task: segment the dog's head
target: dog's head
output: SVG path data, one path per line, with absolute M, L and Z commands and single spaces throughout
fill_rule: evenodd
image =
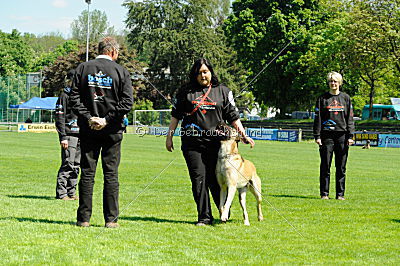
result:
M 222 141 L 230 140 L 234 140 L 238 142 L 240 141 L 240 137 L 236 129 L 235 129 L 231 127 L 225 123 L 224 122 L 220 122 L 217 126 L 215 130 L 215 131 L 217 135 L 221 140 Z

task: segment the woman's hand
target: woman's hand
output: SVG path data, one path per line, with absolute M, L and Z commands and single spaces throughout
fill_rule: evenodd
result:
M 63 149 L 66 150 L 68 149 L 68 140 L 63 140 L 59 142 L 61 143 L 60 144 Z
M 241 136 L 241 141 L 246 144 L 250 144 L 251 146 L 251 148 L 253 148 L 255 144 L 254 140 L 251 138 L 247 136 L 243 136 L 242 138 Z
M 350 146 L 354 144 L 354 140 L 352 139 L 348 139 L 348 145 Z
M 316 143 L 320 146 L 322 145 L 322 143 L 321 139 L 316 139 L 315 142 Z
M 167 136 L 166 141 L 166 149 L 170 152 L 172 152 L 174 149 L 173 143 L 172 136 Z

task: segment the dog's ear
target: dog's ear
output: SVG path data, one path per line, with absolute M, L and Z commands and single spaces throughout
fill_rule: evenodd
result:
M 216 133 L 218 137 L 222 140 L 226 140 L 230 138 L 231 136 L 231 129 L 227 124 L 223 122 L 219 122 L 216 127 L 215 130 Z

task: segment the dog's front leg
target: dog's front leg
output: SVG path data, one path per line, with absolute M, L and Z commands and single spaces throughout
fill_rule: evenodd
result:
M 220 196 L 219 208 L 220 218 L 222 217 L 222 214 L 224 210 L 224 206 L 226 201 L 227 193 L 227 186 L 222 185 L 221 187 Z
M 223 211 L 221 216 L 221 220 L 222 222 L 226 222 L 228 219 L 229 215 L 229 211 L 236 191 L 236 186 L 228 186 L 227 196 L 225 204 L 223 208 Z

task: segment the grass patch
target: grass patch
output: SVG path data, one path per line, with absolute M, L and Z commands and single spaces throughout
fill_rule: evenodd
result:
M 97 173 L 94 194 L 94 209 L 90 228 L 79 228 L 75 226 L 77 201 L 62 202 L 54 199 L 55 193 L 56 175 L 60 161 L 60 154 L 57 135 L 50 133 L 39 134 L 0 132 L 0 236 L 2 243 L 0 255 L 4 264 L 222 264 L 337 264 L 352 263 L 375 264 L 399 264 L 400 216 L 398 192 L 400 188 L 398 169 L 399 149 L 373 148 L 367 151 L 355 146 L 350 149 L 346 195 L 347 201 L 320 201 L 318 178 L 319 157 L 316 145 L 311 142 L 293 143 L 258 141 L 254 149 L 240 144 L 241 154 L 256 165 L 263 184 L 263 210 L 265 221 L 258 223 L 254 197 L 249 194 L 247 203 L 251 226 L 247 227 L 242 224 L 241 210 L 236 196 L 231 212 L 231 219 L 228 223 L 202 228 L 194 226 L 197 216 L 186 165 L 179 149 L 179 139 L 175 138 L 176 151 L 169 153 L 164 149 L 164 137 L 124 135 L 120 173 L 120 228 L 112 230 L 104 228 L 102 213 L 102 179 L 101 170 Z M 156 177 L 154 181 L 145 191 L 145 187 Z M 334 181 L 330 186 L 334 196 Z M 172 161 L 171 166 L 159 174 Z M 218 217 L 216 207 L 213 214 Z

